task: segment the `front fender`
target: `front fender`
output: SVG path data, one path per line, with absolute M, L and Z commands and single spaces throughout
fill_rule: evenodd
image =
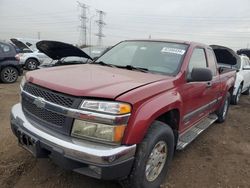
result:
M 169 111 L 174 109 L 178 109 L 180 111 L 181 107 L 180 109 L 182 103 L 180 95 L 175 91 L 169 91 L 164 93 L 163 93 L 152 98 L 148 100 L 138 107 L 139 108 L 134 109 L 131 116 L 123 138 L 123 144 L 129 144 L 127 145 L 140 143 L 144 137 L 148 129 L 153 122 L 155 120 L 161 115 Z

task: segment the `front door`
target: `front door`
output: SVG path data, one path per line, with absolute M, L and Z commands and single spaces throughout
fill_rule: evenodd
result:
M 205 54 L 205 50 L 202 48 L 195 48 L 191 57 L 188 68 L 187 77 L 187 81 L 182 88 L 183 110 L 184 115 L 182 120 L 182 124 L 181 130 L 183 131 L 187 129 L 195 123 L 209 114 L 210 110 L 210 100 L 211 88 L 208 82 L 196 82 L 188 81 L 191 77 L 191 73 L 193 68 L 207 68 L 208 66 L 207 59 Z

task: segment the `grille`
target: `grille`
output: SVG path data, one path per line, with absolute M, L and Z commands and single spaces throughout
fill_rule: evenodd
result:
M 25 99 L 24 100 L 23 98 L 22 103 L 24 110 L 40 119 L 49 123 L 51 123 L 58 126 L 62 126 L 64 125 L 66 121 L 66 117 L 62 115 L 49 111 L 45 109 L 38 108 L 37 106 L 32 103 L 31 103 Z
M 22 96 L 22 105 L 25 115 L 34 121 L 38 122 L 38 124 L 49 129 L 51 129 L 57 132 L 59 132 L 66 135 L 70 135 L 71 129 L 74 119 L 45 109 L 46 108 L 40 108 L 33 104 L 33 100 L 28 96 L 23 93 Z M 73 97 L 69 95 L 64 94 L 54 91 L 35 85 L 31 83 L 26 83 L 23 90 L 37 97 L 41 97 L 50 102 L 63 106 L 71 108 L 78 108 L 82 100 L 82 99 L 77 97 Z
M 68 107 L 72 107 L 73 104 L 76 99 L 70 96 L 65 95 L 57 93 L 47 89 L 39 87 L 29 83 L 26 83 L 24 87 L 24 91 L 26 91 L 31 94 L 35 96 L 44 98 L 46 100 L 54 103 L 60 105 Z

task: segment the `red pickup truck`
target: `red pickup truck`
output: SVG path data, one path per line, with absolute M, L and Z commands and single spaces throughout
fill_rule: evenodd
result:
M 151 188 L 159 187 L 165 177 L 175 150 L 182 150 L 202 132 L 214 122 L 223 122 L 226 117 L 235 80 L 235 70 L 218 69 L 215 53 L 211 47 L 203 44 L 183 41 L 159 40 L 132 40 L 119 43 L 95 61 L 80 65 L 71 65 L 28 72 L 21 82 L 21 102 L 13 106 L 11 113 L 11 127 L 21 146 L 28 150 L 37 157 L 50 157 L 57 163 L 76 172 L 96 178 L 109 180 L 116 179 L 121 181 L 124 186 L 136 188 L 140 187 Z M 77 56 L 91 59 L 88 55 L 73 46 L 58 42 L 48 41 L 42 41 L 37 44 L 38 49 L 50 57 L 60 59 L 67 56 Z M 220 61 L 236 61 L 234 55 L 221 49 L 221 54 L 217 51 Z

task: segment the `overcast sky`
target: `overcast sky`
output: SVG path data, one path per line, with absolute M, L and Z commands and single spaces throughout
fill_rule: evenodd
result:
M 92 44 L 96 44 L 97 40 L 95 33 L 97 33 L 97 27 L 95 21 L 98 18 L 95 12 L 97 8 L 107 13 L 104 19 L 106 25 L 103 31 L 106 37 L 103 40 L 104 45 L 112 45 L 121 40 L 128 39 L 138 39 L 149 38 L 150 34 L 152 39 L 157 38 L 162 38 L 191 40 L 211 44 L 217 44 L 226 45 L 234 49 L 250 46 L 250 0 L 148 0 L 79 0 L 80 2 L 85 3 L 89 6 L 88 13 L 89 17 L 94 16 L 92 19 Z M 75 0 L 0 0 L 0 39 L 8 39 L 12 37 L 16 37 L 37 38 L 39 31 L 42 39 L 47 39 L 58 40 L 76 44 L 80 42 L 80 21 L 79 19 L 80 11 Z M 88 40 L 89 38 L 89 30 L 88 31 Z M 89 21 L 87 25 L 89 29 Z

